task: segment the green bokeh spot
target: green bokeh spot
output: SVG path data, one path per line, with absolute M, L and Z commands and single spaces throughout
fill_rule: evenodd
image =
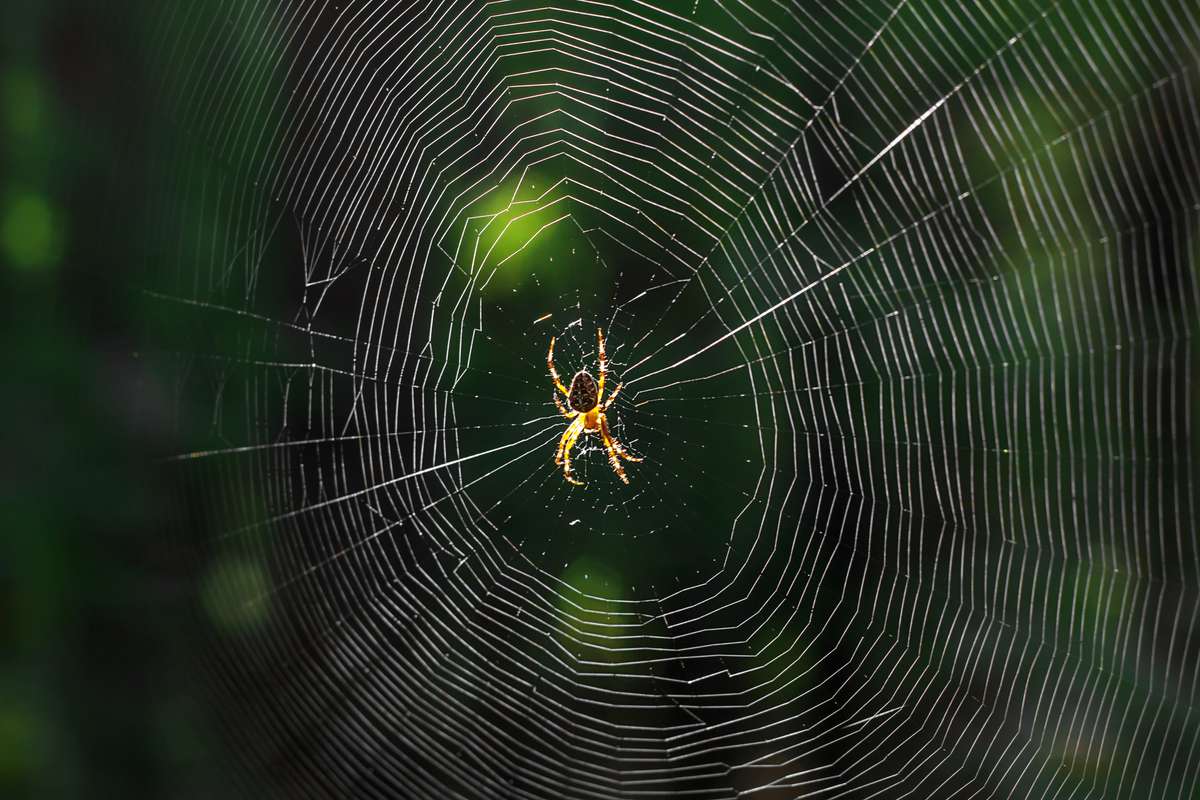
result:
M 518 183 L 510 183 L 500 186 L 482 201 L 470 226 L 477 242 L 462 255 L 469 253 L 479 261 L 472 266 L 484 275 L 489 291 L 510 290 L 528 277 L 531 270 L 547 262 L 547 252 L 554 253 L 561 249 L 561 234 L 568 222 L 569 201 L 562 199 L 570 183 L 557 183 L 548 175 L 529 173 Z
M 565 567 L 560 579 L 569 586 L 581 593 L 609 601 L 618 601 L 622 599 L 624 587 L 619 574 L 608 564 L 595 557 L 582 556 Z M 579 601 L 579 597 L 573 597 L 574 600 Z
M 0 708 L 0 786 L 10 785 L 35 772 L 39 766 L 37 757 L 38 743 L 42 737 L 37 721 L 29 714 L 15 708 Z
M 20 192 L 10 195 L 6 200 L 0 220 L 0 245 L 6 262 L 17 268 L 29 270 L 55 265 L 61 256 L 62 247 L 61 224 L 45 196 L 35 192 Z
M 226 557 L 216 562 L 208 574 L 202 589 L 202 599 L 204 607 L 214 625 L 222 631 L 233 633 L 245 633 L 259 628 L 266 621 L 269 611 L 267 599 L 267 581 L 262 569 L 257 563 L 238 557 Z
M 590 662 L 616 663 L 621 657 L 618 651 L 608 648 L 616 646 L 604 638 L 604 634 L 612 634 L 612 625 L 630 622 L 619 614 L 625 609 L 620 602 L 625 590 L 619 574 L 601 559 L 584 556 L 565 566 L 561 578 L 567 586 L 561 589 L 558 599 L 559 625 L 559 644 L 567 651 L 581 656 Z
M 44 116 L 44 95 L 36 78 L 32 73 L 22 70 L 7 70 L 0 79 L 0 102 L 3 106 L 4 128 L 6 135 L 16 138 L 30 138 L 39 132 L 42 127 Z

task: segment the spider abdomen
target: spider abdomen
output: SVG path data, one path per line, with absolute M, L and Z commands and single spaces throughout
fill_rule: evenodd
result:
M 598 400 L 598 385 L 592 375 L 585 370 L 581 370 L 575 374 L 570 385 L 568 396 L 568 403 L 573 410 L 584 414 L 596 407 Z

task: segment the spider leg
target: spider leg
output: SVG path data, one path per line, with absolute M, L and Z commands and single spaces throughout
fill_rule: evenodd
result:
M 606 410 L 615 400 L 619 393 L 623 385 L 619 383 L 614 390 L 607 400 L 602 404 L 602 410 Z
M 554 383 L 558 390 L 565 396 L 569 396 L 569 392 L 562 382 L 559 375 L 556 370 L 553 358 L 555 339 L 553 336 L 550 341 L 547 359 L 548 367 Z
M 582 482 L 574 478 L 571 473 L 570 452 L 577 440 L 583 428 L 583 418 L 579 417 L 569 425 L 560 439 L 555 462 L 563 467 L 564 477 L 570 482 L 576 485 L 582 485 Z
M 562 465 L 564 453 L 568 445 L 572 440 L 572 436 L 580 421 L 577 419 L 567 426 L 560 438 L 557 446 L 555 460 L 555 465 Z
M 573 419 L 578 413 L 578 412 L 568 409 L 563 403 L 556 393 L 553 398 L 558 409 L 563 416 L 569 419 Z
M 602 413 L 600 419 L 601 433 L 607 445 L 611 444 L 612 450 L 627 460 L 633 462 L 641 462 L 644 457 L 635 456 L 629 453 L 625 448 L 611 433 L 608 427 L 606 418 Z
M 568 426 L 567 428 L 560 437 L 556 450 L 555 461 L 555 465 L 561 465 L 564 448 L 569 435 L 571 431 L 571 426 Z
M 603 398 L 605 381 L 607 372 L 607 362 L 605 346 L 605 340 L 601 329 L 597 328 L 598 346 L 599 378 L 598 384 L 597 403 L 599 404 Z
M 609 433 L 606 421 L 602 416 L 600 419 L 600 430 L 604 445 L 608 455 L 609 462 L 614 471 L 623 483 L 628 484 L 630 483 L 621 464 L 618 455 L 618 445 Z

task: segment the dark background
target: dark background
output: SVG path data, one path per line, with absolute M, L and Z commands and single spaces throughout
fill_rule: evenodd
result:
M 0 795 L 7 797 L 218 797 L 209 780 L 223 768 L 206 716 L 205 697 L 194 681 L 198 650 L 187 571 L 171 545 L 166 513 L 181 500 L 155 460 L 171 450 L 164 389 L 136 357 L 148 307 L 136 288 L 146 263 L 146 230 L 151 218 L 146 169 L 156 119 L 148 94 L 147 15 L 140 3 L 60 2 L 6 2 L 0 10 L 0 164 L 0 351 L 5 377 L 0 402 L 7 423 L 0 439 L 0 654 Z

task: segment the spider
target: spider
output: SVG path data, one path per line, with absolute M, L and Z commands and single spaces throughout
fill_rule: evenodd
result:
M 619 394 L 621 383 L 605 400 L 604 393 L 607 365 L 603 331 L 597 329 L 598 344 L 599 382 L 587 370 L 580 370 L 573 376 L 569 389 L 564 386 L 555 367 L 553 358 L 555 339 L 551 337 L 547 361 L 556 390 L 567 398 L 566 406 L 556 393 L 553 398 L 563 416 L 572 420 L 559 440 L 555 460 L 556 465 L 562 465 L 565 479 L 573 484 L 582 486 L 582 482 L 573 477 L 571 467 L 571 450 L 583 433 L 600 433 L 610 464 L 620 480 L 628 485 L 629 481 L 620 462 L 621 458 L 633 462 L 640 462 L 643 458 L 633 456 L 611 435 L 606 418 L 606 412 Z

